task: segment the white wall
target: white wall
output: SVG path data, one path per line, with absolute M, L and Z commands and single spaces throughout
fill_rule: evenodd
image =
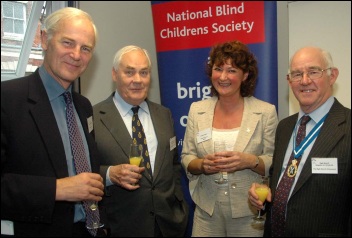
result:
M 129 1 L 80 1 L 78 7 L 83 10 L 88 12 L 92 17 L 98 30 L 99 39 L 91 62 L 85 73 L 81 77 L 81 92 L 84 96 L 88 97 L 93 105 L 107 98 L 115 89 L 111 76 L 113 58 L 117 50 L 127 45 L 137 45 L 147 49 L 150 55 L 153 66 L 152 71 L 152 82 L 149 95 L 149 99 L 160 104 L 160 95 L 158 75 L 155 42 L 151 6 L 149 1 L 137 1 L 133 2 Z
M 291 56 L 295 51 L 304 46 L 309 45 L 314 45 L 326 49 L 331 53 L 335 67 L 339 68 L 339 76 L 334 86 L 334 96 L 346 107 L 351 108 L 351 1 L 298 1 L 289 3 L 289 55 Z M 290 115 L 299 110 L 299 106 L 290 89 L 289 99 L 290 107 L 289 111 Z

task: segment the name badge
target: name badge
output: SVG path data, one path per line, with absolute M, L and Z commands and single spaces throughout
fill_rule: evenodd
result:
M 337 158 L 312 158 L 312 173 L 315 174 L 338 174 L 338 167 Z
M 197 143 L 200 143 L 208 140 L 211 139 L 211 129 L 209 128 L 202 131 L 199 131 L 197 134 Z
M 88 118 L 87 117 L 88 130 L 89 134 L 93 129 L 93 120 L 92 116 Z
M 13 237 L 14 233 L 14 229 L 13 222 L 8 220 L 1 220 L 1 235 L 12 235 Z
M 170 139 L 170 151 L 171 151 L 176 148 L 176 136 L 175 136 L 171 138 Z

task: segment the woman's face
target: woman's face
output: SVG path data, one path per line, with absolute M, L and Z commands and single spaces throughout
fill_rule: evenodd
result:
M 212 69 L 212 75 L 211 77 L 212 83 L 219 95 L 219 97 L 222 96 L 229 96 L 240 95 L 240 88 L 242 81 L 246 80 L 248 76 L 248 73 L 244 73 L 242 69 L 232 66 L 231 60 L 228 60 L 221 65 L 214 65 Z

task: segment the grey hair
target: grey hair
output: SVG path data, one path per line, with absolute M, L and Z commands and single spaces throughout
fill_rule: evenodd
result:
M 321 52 L 324 60 L 326 64 L 327 68 L 333 68 L 334 66 L 331 54 L 328 51 L 324 50 L 321 49 Z
M 323 60 L 326 65 L 326 68 L 333 68 L 334 66 L 331 54 L 327 51 L 317 47 L 310 47 L 315 49 L 319 51 L 320 51 L 321 55 Z M 291 68 L 291 66 L 293 58 L 296 55 L 294 54 L 290 59 L 290 60 L 289 64 Z M 330 69 L 328 72 L 327 70 L 327 74 L 330 75 L 331 73 Z M 290 73 L 290 67 L 288 70 L 288 73 Z M 305 46 L 304 48 L 306 48 Z
M 133 45 L 130 45 L 126 46 L 117 51 L 114 57 L 113 64 L 113 68 L 116 70 L 118 70 L 119 65 L 121 61 L 122 56 L 127 53 L 135 50 L 139 50 L 143 52 L 146 56 L 148 60 L 148 67 L 151 68 L 151 62 L 148 51 L 147 50 L 137 46 Z
M 88 19 L 91 23 L 94 30 L 95 38 L 94 46 L 95 46 L 98 36 L 97 30 L 92 18 L 88 13 L 84 11 L 77 8 L 71 7 L 66 7 L 58 10 L 46 17 L 42 26 L 42 31 L 46 32 L 48 36 L 48 40 L 50 40 L 58 29 L 60 25 L 60 21 L 63 20 L 72 19 L 76 17 L 80 17 Z

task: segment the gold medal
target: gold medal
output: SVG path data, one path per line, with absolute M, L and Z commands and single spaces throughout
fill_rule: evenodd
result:
M 296 174 L 298 169 L 297 166 L 297 161 L 298 160 L 294 159 L 293 158 L 292 163 L 289 167 L 287 171 L 287 176 L 290 177 L 294 177 Z

